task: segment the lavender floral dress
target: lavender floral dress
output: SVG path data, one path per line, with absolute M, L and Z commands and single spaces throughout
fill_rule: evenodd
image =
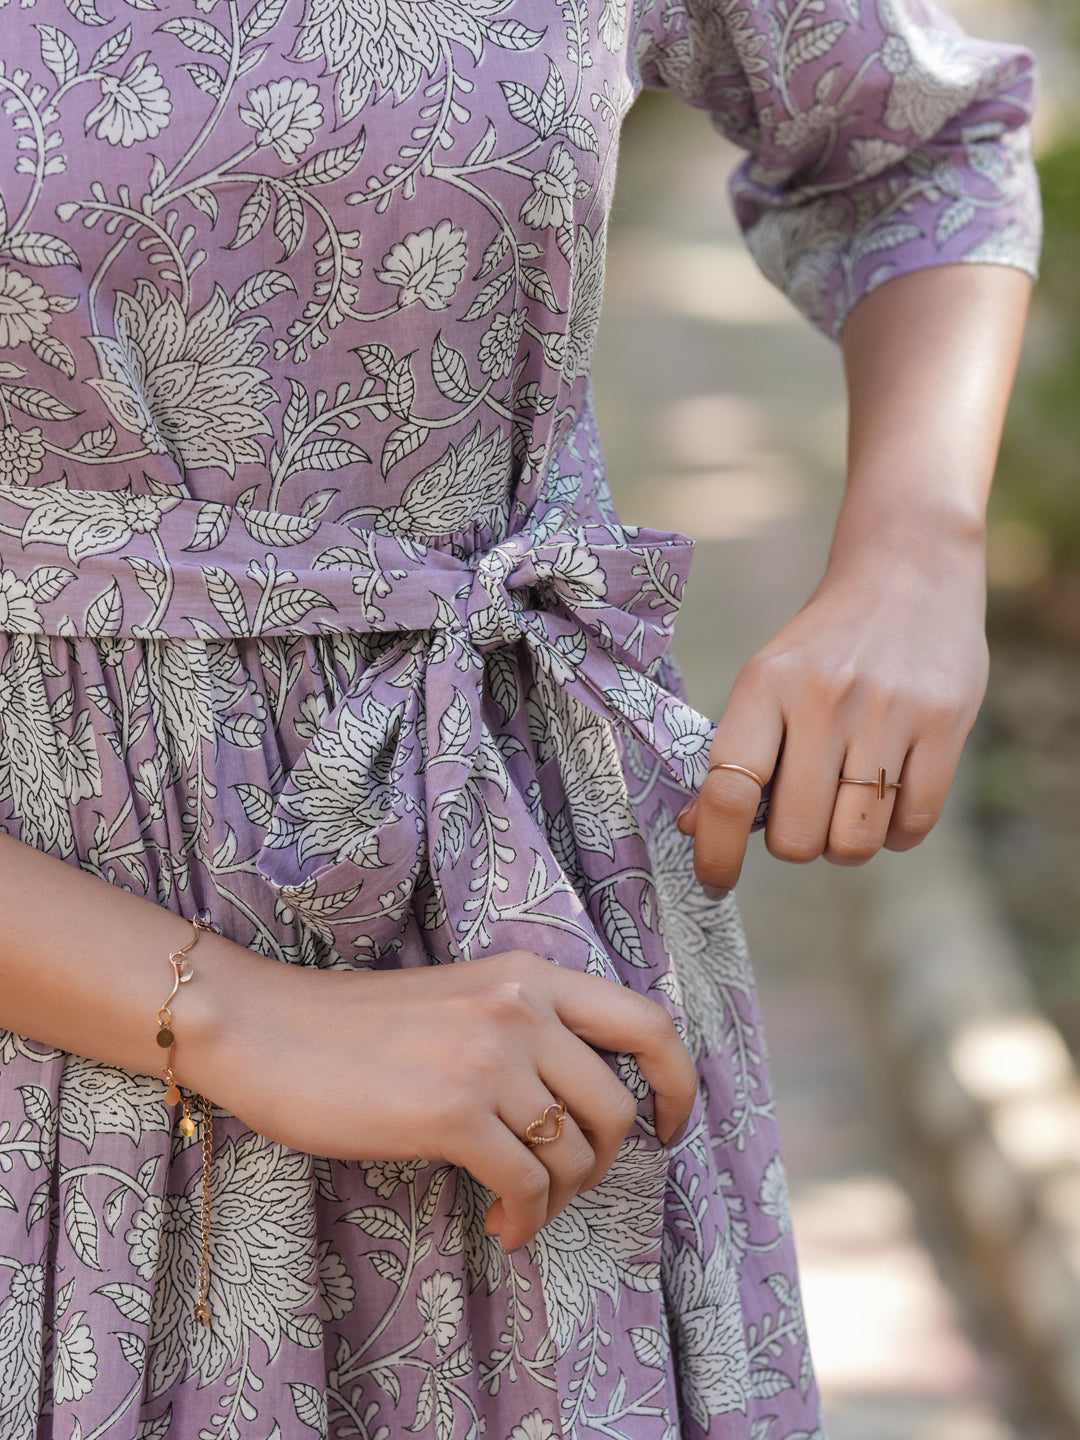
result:
M 212 1327 L 192 1320 L 198 1250 L 199 1146 L 176 1133 L 159 1078 L 135 1076 L 0 1033 L 0 1432 L 5 1440 L 303 1440 L 315 1436 L 457 1440 L 809 1440 L 822 1434 L 796 1279 L 786 1195 L 752 980 L 733 903 L 703 899 L 673 819 L 703 775 L 712 725 L 684 703 L 666 651 L 692 553 L 687 539 L 622 527 L 609 501 L 588 392 L 620 123 L 642 83 L 675 90 L 751 153 L 735 182 L 736 209 L 760 266 L 816 324 L 835 334 L 858 298 L 894 274 L 947 261 L 1034 266 L 1038 221 L 1026 134 L 1033 66 L 1024 51 L 972 41 L 924 0 L 22 0 L 0 16 L 0 824 L 27 842 L 187 915 L 206 905 L 228 936 L 290 965 L 353 967 L 446 963 L 520 946 L 632 987 L 673 1008 L 700 1067 L 700 1099 L 688 1137 L 671 1156 L 656 1141 L 649 1091 L 628 1056 L 611 1062 L 640 1098 L 640 1119 L 607 1179 L 510 1258 L 482 1232 L 487 1196 L 467 1173 L 418 1163 L 346 1164 L 285 1151 L 222 1113 L 215 1124 Z

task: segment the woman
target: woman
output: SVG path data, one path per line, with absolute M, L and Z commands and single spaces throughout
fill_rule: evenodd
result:
M 39 0 L 5 17 L 0 294 L 0 1018 L 0 1431 L 7 1437 L 308 1436 L 803 1438 L 821 1434 L 753 987 L 730 891 L 756 817 L 777 857 L 854 863 L 919 842 L 937 818 L 984 683 L 983 510 L 1037 251 L 1037 207 L 1024 127 L 1031 101 L 1031 57 L 970 40 L 922 0 L 692 0 L 685 4 L 530 0 L 186 0 L 107 13 L 88 0 Z M 741 674 L 718 730 L 681 700 L 666 648 L 689 562 L 690 542 L 618 525 L 587 400 L 619 124 L 640 83 L 673 88 L 751 152 L 735 186 L 739 216 L 765 272 L 844 346 L 851 399 L 850 480 L 826 574 L 808 605 Z

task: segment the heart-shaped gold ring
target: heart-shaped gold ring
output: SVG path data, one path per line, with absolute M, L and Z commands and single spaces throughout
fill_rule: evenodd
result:
M 563 1129 L 567 1113 L 560 1099 L 546 1108 L 542 1115 L 527 1126 L 525 1133 L 525 1143 L 534 1148 L 549 1144 L 559 1139 Z M 555 1125 L 554 1133 L 549 1135 L 539 1134 L 549 1122 L 550 1117 Z

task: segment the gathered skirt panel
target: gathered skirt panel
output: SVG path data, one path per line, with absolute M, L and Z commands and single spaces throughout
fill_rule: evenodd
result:
M 193 1320 L 200 1242 L 201 1145 L 179 1135 L 159 1077 L 134 1075 L 0 1034 L 0 1431 L 6 1440 L 144 1440 L 165 1435 L 277 1440 L 329 1437 L 543 1440 L 570 1437 L 791 1440 L 816 1434 L 819 1419 L 792 1251 L 785 1186 L 754 989 L 734 903 L 706 901 L 693 879 L 690 845 L 673 824 L 686 796 L 644 750 L 508 651 L 502 681 L 519 687 L 521 706 L 499 725 L 502 753 L 529 796 L 534 833 L 497 837 L 536 878 L 536 905 L 493 916 L 475 955 L 519 946 L 630 985 L 671 1007 L 700 1068 L 700 1097 L 686 1138 L 669 1154 L 656 1139 L 649 1090 L 629 1055 L 610 1060 L 640 1100 L 639 1119 L 603 1184 L 579 1197 L 526 1248 L 508 1257 L 482 1227 L 490 1196 L 466 1171 L 422 1162 L 345 1162 L 289 1152 L 215 1110 L 210 1328 Z M 289 965 L 381 967 L 462 961 L 418 838 L 414 892 L 390 929 L 303 915 L 263 873 L 272 804 L 322 721 L 380 652 L 369 636 L 219 640 L 96 640 L 0 634 L 0 826 L 27 842 L 187 916 L 205 906 L 228 937 Z M 168 979 L 164 955 L 144 959 Z

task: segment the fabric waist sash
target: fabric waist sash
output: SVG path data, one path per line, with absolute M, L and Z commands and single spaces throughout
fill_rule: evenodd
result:
M 485 926 L 467 920 L 482 828 L 493 834 L 535 830 L 535 801 L 513 780 L 495 734 L 525 700 L 499 653 L 521 645 L 533 669 L 641 742 L 684 789 L 695 792 L 704 777 L 713 724 L 652 678 L 668 645 L 692 559 L 693 543 L 683 536 L 590 521 L 581 523 L 566 505 L 537 510 L 523 531 L 466 560 L 398 535 L 356 530 L 344 524 L 172 496 L 0 485 L 0 630 L 100 640 L 223 640 L 297 634 L 376 633 L 393 637 L 325 718 L 275 798 L 258 864 L 261 874 L 328 939 L 346 918 L 384 936 L 427 867 L 445 904 L 458 907 L 457 941 L 465 954 L 485 940 Z

